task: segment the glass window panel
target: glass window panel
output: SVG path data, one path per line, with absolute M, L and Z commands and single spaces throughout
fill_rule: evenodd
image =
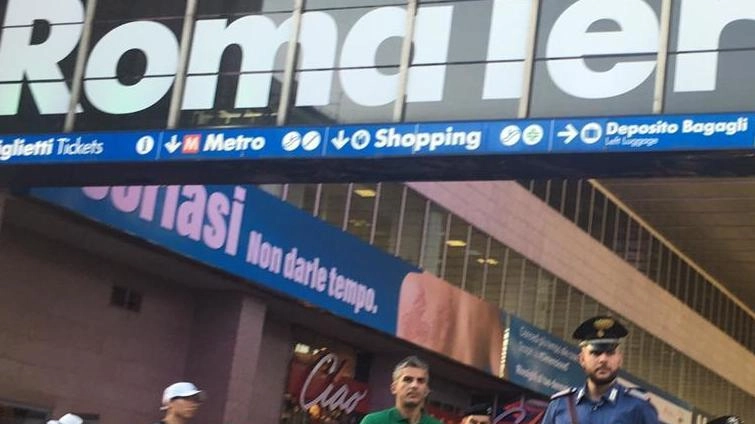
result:
M 650 377 L 650 381 L 654 383 L 658 381 L 661 373 L 660 352 L 660 344 L 658 339 L 654 336 L 648 335 L 647 337 L 649 342 L 648 345 L 648 357 L 647 357 L 649 365 L 647 369 L 648 374 L 651 378 Z
M 722 293 L 723 303 L 723 311 L 722 328 L 727 334 L 731 334 L 731 319 L 733 312 L 734 304 L 729 297 Z
M 83 111 L 76 116 L 75 129 L 80 131 L 95 130 L 116 130 L 154 128 L 163 128 L 167 125 L 168 111 L 175 80 L 175 67 L 171 67 L 171 60 L 178 61 L 178 47 L 176 43 L 173 58 L 156 65 L 156 57 L 148 57 L 144 51 L 136 48 L 126 51 L 114 66 L 114 75 L 107 70 L 102 75 L 87 73 L 84 78 L 80 101 Z M 183 23 L 183 19 L 172 18 L 150 23 L 151 33 L 148 42 L 157 46 L 169 46 L 176 40 L 180 40 Z M 101 21 L 94 23 L 92 31 L 93 49 L 97 49 L 102 39 L 122 24 L 136 25 L 136 22 L 122 21 Z M 146 36 L 135 37 L 134 46 L 144 45 Z M 150 87 L 150 97 L 145 97 L 144 87 Z M 164 33 L 165 28 L 172 34 Z M 118 31 L 129 30 L 124 28 Z
M 486 275 L 486 269 L 489 270 L 494 267 L 493 262 L 487 255 L 488 241 L 488 236 L 472 226 L 471 232 L 466 269 L 466 274 L 464 278 L 464 286 L 465 290 L 479 297 L 483 297 L 483 279 Z M 496 282 L 500 285 L 500 279 Z
M 699 273 L 695 272 L 692 278 L 691 306 L 698 314 L 702 315 L 703 308 L 702 307 L 703 303 L 702 299 L 703 291 L 704 279 Z
M 722 297 L 720 292 L 716 287 L 711 286 L 711 293 L 710 300 L 711 304 L 712 320 L 713 324 L 720 328 L 722 327 L 723 307 Z
M 702 305 L 702 315 L 707 319 L 713 323 L 712 315 L 711 311 L 713 311 L 711 307 L 713 302 L 712 295 L 713 288 L 706 278 L 705 280 L 704 278 L 702 286 L 702 295 L 701 299 Z
M 546 329 L 550 328 L 555 291 L 555 281 L 554 277 L 537 266 L 533 264 L 533 268 L 537 268 L 537 279 L 534 286 L 535 290 L 534 298 L 535 302 L 534 317 L 533 323 L 541 328 Z
M 373 242 L 375 246 L 391 253 L 395 252 L 396 250 L 401 211 L 400 206 L 402 201 L 404 186 L 397 183 L 380 183 L 378 210 L 374 238 Z
M 323 184 L 319 204 L 318 217 L 338 228 L 343 228 L 346 199 L 348 195 L 348 184 Z
M 639 364 L 640 346 L 640 338 L 634 325 L 626 319 L 620 319 L 620 321 L 624 323 L 629 332 L 623 343 L 624 349 L 624 369 L 631 373 L 636 373 Z
M 0 133 L 53 132 L 60 132 L 63 128 L 70 101 L 57 95 L 50 97 L 50 93 L 43 95 L 38 90 L 46 90 L 53 88 L 65 93 L 71 93 L 73 73 L 78 53 L 78 45 L 75 45 L 57 65 L 62 75 L 54 75 L 54 79 L 49 80 L 52 76 L 46 76 L 44 83 L 31 78 L 29 73 L 4 72 L 3 78 L 6 82 L 0 84 L 0 102 L 6 115 L 0 115 Z M 0 6 L 0 38 L 27 40 L 33 45 L 43 45 L 58 37 L 79 37 L 83 30 L 84 12 L 80 15 L 51 24 L 47 21 L 29 19 L 22 21 L 5 21 L 4 16 L 8 2 L 4 0 Z M 20 85 L 20 92 L 18 96 L 13 95 Z M 32 86 L 36 92 L 38 100 L 32 94 Z M 49 104 L 55 107 L 44 106 Z
M 636 267 L 641 273 L 646 274 L 648 269 L 648 265 L 647 259 L 648 255 L 647 251 L 648 245 L 646 241 L 650 235 L 640 224 L 635 221 L 632 221 L 632 226 L 636 228 L 634 244 L 635 259 Z
M 602 244 L 610 249 L 614 249 L 614 239 L 616 234 L 617 216 L 618 209 L 614 203 L 609 201 L 606 198 L 605 212 L 602 218 L 603 226 L 600 236 L 600 240 Z
M 289 11 L 293 10 L 294 0 L 199 0 L 197 7 L 197 14 L 201 16 L 208 15 L 219 15 L 250 14 L 262 12 L 272 12 Z
M 646 331 L 641 331 L 639 345 L 640 343 L 640 352 L 638 360 L 639 364 L 638 368 L 638 376 L 646 379 L 649 375 L 649 367 L 652 360 L 650 356 L 650 336 Z
M 654 64 L 656 60 L 656 55 L 635 55 L 592 58 L 578 58 L 543 60 L 536 60 L 534 67 L 531 116 L 536 117 L 565 116 L 598 116 L 632 114 L 650 114 L 652 110 L 655 71 L 650 71 L 644 80 L 629 86 L 625 82 L 615 81 L 610 85 L 626 87 L 628 91 L 615 95 L 609 94 L 607 89 L 599 91 L 607 93 L 590 96 L 596 91 L 595 82 L 591 82 L 589 76 L 572 74 L 567 77 L 561 76 L 558 84 L 553 77 L 554 73 L 564 75 L 568 69 L 585 66 L 594 72 L 601 73 L 611 73 L 616 66 L 623 63 L 638 66 Z M 582 81 L 581 85 L 574 82 L 564 87 L 564 81 Z
M 433 11 L 444 10 L 450 10 L 450 33 L 448 37 L 448 55 L 446 61 L 451 63 L 470 62 L 480 62 L 489 60 L 489 54 L 488 43 L 491 37 L 491 29 L 493 9 L 494 2 L 490 0 L 466 0 L 446 3 L 442 5 L 427 6 L 427 10 Z M 529 13 L 528 9 L 519 9 L 509 8 L 506 12 L 510 16 L 515 13 L 520 13 L 519 16 L 526 22 L 518 22 L 514 19 L 507 20 L 509 34 L 518 31 L 512 28 L 516 24 L 519 31 L 525 31 L 529 24 L 526 20 Z M 518 50 L 518 54 L 509 54 L 508 60 L 524 60 L 524 52 L 527 40 L 510 37 L 504 41 L 509 45 L 509 50 Z M 415 61 L 421 60 L 424 65 L 429 62 L 418 57 Z M 444 35 L 439 32 L 435 34 L 438 38 Z M 416 25 L 415 32 L 422 29 Z M 477 79 L 484 80 L 484 74 Z M 425 9 L 420 6 L 420 14 Z M 520 14 L 524 12 L 524 17 Z
M 617 206 L 615 215 L 616 219 L 613 231 L 614 234 L 612 248 L 617 255 L 626 261 L 629 259 L 624 255 L 626 254 L 628 241 L 627 230 L 628 215 Z
M 112 1 L 99 1 L 95 10 L 95 20 L 129 20 L 157 18 L 184 17 L 186 6 L 186 1 L 160 1 L 156 2 L 151 0 L 131 0 L 127 2 L 110 0 Z
M 520 277 L 521 288 L 519 294 L 518 310 L 517 315 L 523 319 L 542 327 L 542 322 L 536 322 L 537 314 L 538 290 L 538 284 L 541 273 L 539 268 L 530 261 L 526 259 L 524 261 L 523 273 Z
M 357 123 L 387 122 L 392 120 L 394 103 L 398 92 L 398 67 L 375 68 L 301 71 L 296 73 L 291 98 L 290 110 L 288 118 L 289 124 L 312 125 L 321 125 L 331 123 Z M 346 92 L 341 83 L 344 78 L 355 81 L 351 87 L 374 87 L 370 90 L 351 89 L 355 92 Z M 310 100 L 324 87 L 330 92 L 313 107 Z M 308 99 L 296 100 L 304 97 Z
M 572 340 L 571 336 L 574 329 L 583 321 L 582 316 L 582 309 L 583 299 L 585 295 L 580 291 L 572 286 L 569 286 L 568 305 L 568 313 L 564 324 L 567 337 L 564 338 L 567 340 Z
M 415 65 L 410 67 L 408 78 L 408 94 L 404 117 L 405 121 L 423 121 L 513 118 L 517 116 L 519 98 L 491 98 L 483 99 L 483 90 L 485 82 L 485 75 L 489 67 L 504 67 L 504 74 L 508 68 L 514 68 L 520 75 L 523 69 L 522 63 L 483 64 Z M 421 94 L 433 100 L 423 101 L 417 97 Z
M 275 197 L 280 199 L 282 197 L 284 185 L 282 184 L 259 184 L 257 187 Z
M 597 240 L 602 242 L 602 236 L 605 226 L 605 212 L 608 205 L 608 200 L 600 191 L 596 190 L 594 192 L 594 201 L 592 205 L 592 209 L 590 227 L 590 235 Z
M 423 268 L 437 276 L 442 276 L 443 266 L 444 252 L 448 219 L 448 213 L 437 205 L 430 203 L 427 220 L 425 227 L 425 232 L 423 246 L 423 255 L 421 263 Z M 464 240 L 467 240 L 465 235 Z
M 549 206 L 560 213 L 563 213 L 562 204 L 562 198 L 566 181 L 565 179 L 550 179 L 550 188 L 549 192 L 548 201 Z
M 407 0 L 305 0 L 304 5 L 306 10 L 341 8 L 365 6 L 369 6 L 406 5 Z
M 349 207 L 349 215 L 347 221 L 347 231 L 355 235 L 369 244 L 372 231 L 374 209 L 377 196 L 377 184 L 352 184 L 351 199 Z
M 659 242 L 658 265 L 655 276 L 653 278 L 656 283 L 660 286 L 664 288 L 666 287 L 666 277 L 668 270 L 670 260 L 670 250 L 666 246 L 666 245 Z
M 318 43 L 332 42 L 328 44 L 311 45 L 303 44 L 302 49 L 313 48 L 317 49 L 317 53 L 323 55 L 335 49 L 334 62 L 331 66 L 322 66 L 326 64 L 301 60 L 297 64 L 296 70 L 306 70 L 336 68 L 367 68 L 393 66 L 398 66 L 400 62 L 403 37 L 388 37 L 376 46 L 368 45 L 359 45 L 360 49 L 376 49 L 368 54 L 360 54 L 352 59 L 345 55 L 343 50 L 347 37 L 351 43 L 358 39 L 350 35 L 355 32 L 373 32 L 379 36 L 405 26 L 406 20 L 405 13 L 398 14 L 386 13 L 394 8 L 352 7 L 325 11 L 336 27 L 307 27 L 307 24 L 320 23 L 316 21 L 308 22 L 305 14 L 302 25 L 302 33 L 306 36 L 307 30 L 318 31 Z M 335 39 L 324 38 L 328 29 L 334 29 Z M 370 16 L 378 16 L 380 19 L 364 19 Z M 303 50 L 302 54 L 306 57 L 307 51 Z M 339 62 L 335 64 L 335 58 L 340 58 Z
M 554 286 L 554 297 L 553 310 L 550 328 L 550 332 L 556 336 L 566 340 L 570 340 L 573 329 L 569 327 L 568 317 L 569 313 L 570 292 L 568 284 L 556 278 Z
M 578 211 L 579 206 L 578 204 L 581 200 L 582 193 L 581 188 L 583 180 L 568 179 L 564 181 L 565 185 L 564 195 L 563 193 L 562 213 L 565 217 L 573 222 L 577 223 L 579 218 Z
M 220 75 L 217 82 L 215 96 L 210 109 L 204 110 L 182 110 L 179 119 L 180 125 L 184 127 L 234 127 L 275 126 L 284 76 L 282 72 L 274 72 L 272 73 L 249 73 L 245 74 L 229 73 Z M 246 77 L 252 77 L 270 81 L 270 87 L 266 101 L 266 106 L 258 107 L 236 107 L 236 98 L 239 86 L 239 79 Z M 259 91 L 264 90 L 261 85 Z
M 519 294 L 521 286 L 521 281 L 524 277 L 524 272 L 526 264 L 525 258 L 513 250 L 509 250 L 507 270 L 505 277 L 503 300 L 503 309 L 508 312 L 513 313 L 518 315 Z
M 673 286 L 675 285 L 677 265 L 679 260 L 679 258 L 674 252 L 667 248 L 667 255 L 668 259 L 665 264 L 663 272 L 663 287 L 668 291 L 673 293 Z
M 581 309 L 582 320 L 585 320 L 598 314 L 599 310 L 599 304 L 593 299 L 586 295 L 583 299 L 582 310 Z
M 465 259 L 469 243 L 469 224 L 454 215 L 450 215 L 449 235 L 444 247 L 445 251 L 445 266 L 442 273 L 442 277 L 447 281 L 454 285 L 461 287 L 464 274 Z
M 588 232 L 590 220 L 591 220 L 591 214 L 593 210 L 592 204 L 594 200 L 594 187 L 586 180 L 580 180 L 581 185 L 579 189 L 580 190 L 578 210 L 578 214 L 577 225 L 584 231 Z
M 677 79 L 684 79 L 696 65 L 694 63 L 707 63 L 710 59 L 710 52 L 680 53 L 669 54 L 664 110 L 665 113 L 735 112 L 755 109 L 755 87 L 752 83 L 751 74 L 745 70 L 755 68 L 755 49 L 746 50 L 724 51 L 716 51 L 717 71 L 710 76 L 693 78 L 696 85 L 687 83 L 687 87 L 684 91 L 675 89 Z M 685 63 L 686 70 L 682 75 L 677 69 L 680 63 Z M 714 90 L 704 88 L 709 84 L 713 84 Z
M 692 282 L 694 271 L 686 262 L 682 261 L 681 270 L 680 285 L 677 296 L 687 305 L 691 307 L 692 303 L 691 298 L 692 292 L 694 289 Z
M 545 179 L 536 179 L 532 181 L 532 188 L 531 192 L 540 199 L 544 201 L 548 195 L 548 189 L 549 183 L 548 185 L 549 180 Z
M 301 209 L 313 214 L 315 207 L 318 189 L 318 184 L 289 184 L 288 187 L 286 201 L 291 204 Z
M 508 248 L 495 239 L 491 239 L 490 244 L 490 249 L 487 261 L 488 263 L 487 268 L 485 289 L 484 298 L 488 301 L 502 308 L 502 297 L 503 283 L 506 277 L 505 273 L 508 268 L 507 255 Z
M 536 58 L 555 57 L 552 47 L 549 51 L 548 44 L 560 41 L 562 44 L 569 41 L 552 39 L 558 35 L 552 32 L 556 23 L 566 11 L 574 6 L 579 6 L 579 0 L 566 0 L 564 1 L 549 1 L 541 2 L 538 19 L 538 27 L 539 31 L 536 49 Z M 623 30 L 621 24 L 614 20 L 610 16 L 592 23 L 589 27 L 588 32 L 598 37 L 604 32 L 614 32 Z M 630 15 L 637 20 L 645 16 L 637 16 L 637 12 L 644 10 L 633 3 L 611 5 L 616 16 L 625 16 Z M 648 7 L 654 11 L 656 16 L 660 16 L 661 12 L 660 7 L 661 2 L 654 0 L 644 0 Z M 624 31 L 635 31 L 625 33 L 629 35 L 641 35 L 638 31 L 646 32 L 647 28 L 634 26 Z M 655 53 L 658 47 L 653 45 L 644 51 L 639 51 L 636 53 Z M 618 54 L 621 47 L 615 46 Z M 574 14 L 574 9 L 569 12 Z
M 12 115 L 0 115 L 0 133 L 51 132 L 62 131 L 69 106 L 69 99 L 53 98 L 37 92 L 39 103 L 32 94 L 32 86 L 36 90 L 54 87 L 63 92 L 71 92 L 73 72 L 79 50 L 76 44 L 57 65 L 60 70 L 61 78 L 42 82 L 30 79 L 29 74 L 4 75 L 4 80 L 20 80 L 20 94 L 17 98 L 11 94 L 17 90 L 19 81 L 0 83 L 0 102 L 2 102 L 2 109 L 11 108 L 7 113 L 16 112 Z M 8 27 L 0 27 L 0 38 L 11 37 L 29 41 L 33 44 L 43 45 L 51 39 L 73 35 L 78 37 L 83 30 L 84 13 L 79 17 L 51 24 L 47 21 L 38 20 L 34 21 L 6 22 L 4 16 L 8 2 L 4 0 L 0 6 L 0 25 L 8 25 Z M 44 107 L 49 103 L 53 103 L 55 108 Z
M 399 256 L 403 259 L 413 264 L 420 265 L 420 254 L 425 217 L 426 200 L 412 190 L 407 189 L 405 202 L 404 213 L 402 220 L 401 234 Z

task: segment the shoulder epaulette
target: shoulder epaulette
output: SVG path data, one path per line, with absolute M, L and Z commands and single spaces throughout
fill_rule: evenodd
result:
M 571 394 L 575 393 L 577 390 L 576 388 L 569 388 L 556 393 L 552 395 L 550 399 L 552 400 L 561 397 Z
M 651 400 L 649 395 L 646 391 L 645 389 L 638 387 L 631 387 L 626 389 L 626 393 L 632 396 L 643 400 L 647 401 Z

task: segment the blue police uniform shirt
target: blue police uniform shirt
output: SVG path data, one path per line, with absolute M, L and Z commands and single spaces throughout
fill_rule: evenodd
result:
M 612 386 L 598 401 L 592 401 L 587 394 L 587 386 L 567 390 L 554 395 L 546 410 L 542 424 L 572 424 L 568 403 L 572 398 L 575 404 L 575 410 L 579 424 L 659 424 L 657 411 L 649 401 L 646 393 L 640 389 L 625 387 L 617 383 Z

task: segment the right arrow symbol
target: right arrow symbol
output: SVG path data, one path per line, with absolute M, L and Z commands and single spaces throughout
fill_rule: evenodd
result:
M 566 125 L 565 129 L 557 133 L 557 137 L 564 137 L 564 144 L 569 144 L 579 133 L 575 127 L 570 123 Z

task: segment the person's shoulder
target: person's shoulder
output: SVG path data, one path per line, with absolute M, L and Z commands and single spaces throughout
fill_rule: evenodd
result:
M 577 392 L 578 389 L 576 387 L 572 387 L 558 392 L 552 395 L 551 395 L 550 399 L 551 401 L 555 400 L 560 399 L 573 394 Z
M 389 415 L 391 410 L 391 408 L 382 410 L 370 413 L 364 416 L 360 422 L 362 424 L 369 424 L 373 423 L 376 424 L 380 422 L 388 422 Z
M 631 398 L 640 399 L 638 400 L 644 401 L 650 403 L 650 396 L 648 392 L 644 388 L 638 387 L 625 387 L 623 392 Z
M 420 424 L 443 424 L 442 422 L 434 417 L 427 414 L 423 414 L 423 416 L 420 422 Z

